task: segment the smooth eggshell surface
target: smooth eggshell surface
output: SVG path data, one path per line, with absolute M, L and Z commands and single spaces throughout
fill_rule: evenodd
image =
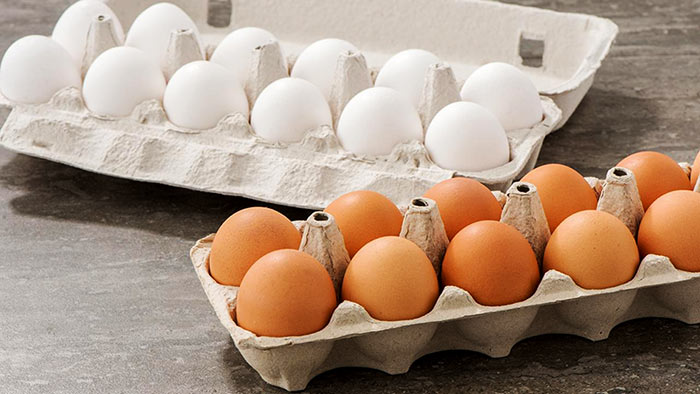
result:
M 359 250 L 348 265 L 342 284 L 342 298 L 363 306 L 372 317 L 378 320 L 391 321 L 414 319 L 424 315 L 432 309 L 439 295 L 439 289 L 437 277 L 430 261 L 424 252 L 413 242 L 403 238 L 392 236 L 387 236 L 372 241 Z
M 435 55 L 430 52 L 419 49 L 409 49 L 398 53 L 392 57 L 386 62 L 377 75 L 375 86 L 392 88 L 406 96 L 416 109 L 419 106 L 425 83 L 426 74 L 430 66 L 440 63 L 440 59 Z
M 391 200 L 379 193 L 367 190 L 351 192 L 343 195 L 332 202 L 324 211 L 332 214 L 344 238 L 346 248 L 352 258 L 359 249 L 372 240 L 385 236 L 398 236 L 401 230 L 403 219 L 401 212 Z
M 219 64 L 233 71 L 237 79 L 244 87 L 248 82 L 252 73 L 253 61 L 253 51 L 258 47 L 273 42 L 278 41 L 276 37 L 268 31 L 257 27 L 244 27 L 233 31 L 226 36 L 217 46 L 211 57 L 211 62 Z
M 440 167 L 456 171 L 475 172 L 494 168 L 506 164 L 510 158 L 510 149 L 506 133 L 496 117 L 487 109 L 477 104 L 468 102 L 456 102 L 446 106 L 436 114 L 426 131 L 425 140 L 425 146 L 429 153 L 432 160 Z
M 165 79 L 161 70 L 155 61 L 139 49 L 128 47 L 115 47 L 104 52 L 97 57 L 86 73 L 83 85 L 83 96 L 86 106 L 90 111 L 99 115 L 121 117 L 130 115 L 136 106 L 145 101 L 154 99 L 161 100 L 166 86 Z
M 527 174 L 521 181 L 534 184 L 538 191 L 551 232 L 553 232 L 564 219 L 579 211 L 597 209 L 597 198 L 595 193 L 583 176 L 570 167 L 559 164 L 548 164 L 536 168 Z
M 693 164 L 691 174 L 691 187 L 694 188 L 697 184 L 700 177 L 700 152 L 698 152 Z
M 442 264 L 442 282 L 444 286 L 454 286 L 467 290 L 479 304 L 491 306 L 505 305 L 525 300 L 535 292 L 540 279 L 539 265 L 527 239 L 515 227 L 496 221 L 487 220 L 474 223 L 464 228 L 453 238 L 448 247 Z
M 678 164 L 678 163 L 668 156 L 657 152 L 646 151 L 635 153 L 627 157 L 618 163 L 617 166 L 626 168 L 630 170 L 634 173 L 642 202 L 645 210 L 659 197 L 669 192 L 676 190 L 691 190 L 691 185 L 688 176 Z
M 528 128 L 542 121 L 543 111 L 538 91 L 533 83 L 525 73 L 510 64 L 497 62 L 484 65 L 473 72 L 464 83 L 461 92 L 461 96 L 463 100 L 477 103 L 487 108 L 494 113 L 506 130 L 511 130 Z
M 638 241 L 641 255 L 655 254 L 669 257 L 674 266 L 681 270 L 693 272 L 700 272 L 700 193 L 688 191 L 673 191 L 657 199 L 646 212 L 639 227 Z
M 393 89 L 382 87 L 373 87 L 365 90 L 357 94 L 348 102 L 340 116 L 337 126 L 337 135 L 341 144 L 346 150 L 356 154 L 371 155 L 377 156 L 390 154 L 396 145 L 414 140 L 423 141 L 423 131 L 421 122 L 418 112 L 405 97 Z
M 341 54 L 351 52 L 358 52 L 359 50 L 352 44 L 343 40 L 333 38 L 329 38 L 314 42 L 301 52 L 295 62 L 290 75 L 296 78 L 300 78 L 309 81 L 318 87 L 328 101 L 329 100 L 335 78 L 335 74 L 338 61 Z
M 24 37 L 14 42 L 6 51 L 0 64 L 0 90 L 5 97 L 16 102 L 30 104 L 47 103 L 58 90 L 71 86 L 80 88 L 81 83 L 80 69 L 74 62 L 67 50 L 49 37 L 34 35 Z
M 205 61 L 194 61 L 180 68 L 171 78 L 165 90 L 163 101 L 165 110 L 171 122 L 178 126 L 193 129 L 206 129 L 214 127 L 220 119 L 229 114 L 240 113 L 247 119 L 249 111 L 247 98 L 243 89 L 233 72 L 217 64 Z
M 243 279 L 237 295 L 236 308 L 236 319 L 239 326 L 260 336 L 281 337 L 306 335 L 320 330 L 327 325 L 336 306 L 336 295 L 331 278 L 323 266 L 309 254 L 297 250 L 285 249 L 268 253 L 255 262 Z
M 631 232 L 617 217 L 602 211 L 588 210 L 573 214 L 562 222 L 553 233 L 546 247 L 543 262 L 543 269 L 547 271 L 553 269 L 568 275 L 582 288 L 591 289 L 601 289 L 620 285 L 627 282 L 633 278 L 639 265 L 640 260 L 636 242 Z
M 483 220 L 499 220 L 502 212 L 501 205 L 490 190 L 476 180 L 461 177 L 457 177 L 440 182 L 427 191 L 423 196 L 434 200 L 437 204 L 447 235 L 450 240 L 463 228 L 475 222 Z
M 130 27 L 124 45 L 141 49 L 155 60 L 163 70 L 167 64 L 166 56 L 171 34 L 173 31 L 190 29 L 194 31 L 198 39 L 202 58 L 204 59 L 203 46 L 199 37 L 199 33 L 195 24 L 185 12 L 174 4 L 164 2 L 155 4 L 151 6 L 139 14 Z
M 238 286 L 251 265 L 257 260 L 269 252 L 281 249 L 298 249 L 301 239 L 301 235 L 294 225 L 283 215 L 269 208 L 257 207 L 252 207 L 238 211 L 226 220 L 218 230 L 213 241 L 209 261 L 210 275 L 221 285 Z
M 251 125 L 257 135 L 267 140 L 275 142 L 296 142 L 302 140 L 307 132 L 325 125 L 332 126 L 332 117 L 328 103 L 316 86 L 305 80 L 297 78 L 284 78 L 276 81 L 267 86 L 260 94 L 256 100 L 251 112 Z
M 72 5 L 64 11 L 54 27 L 52 38 L 68 50 L 78 67 L 81 67 L 86 50 L 88 32 L 93 21 L 100 16 L 109 17 L 113 21 L 114 31 L 114 36 L 120 45 L 124 40 L 124 32 L 119 20 L 112 10 L 103 1 L 93 0 L 80 0 Z

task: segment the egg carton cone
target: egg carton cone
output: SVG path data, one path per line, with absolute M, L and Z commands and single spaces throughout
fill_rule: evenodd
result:
M 352 41 L 363 53 L 348 53 L 339 58 L 330 104 L 334 123 L 351 96 L 373 84 L 372 76 L 394 54 L 409 47 L 431 50 L 446 61 L 428 69 L 419 109 L 424 128 L 440 108 L 459 99 L 458 89 L 466 77 L 479 66 L 496 60 L 514 64 L 529 75 L 541 93 L 545 116 L 542 121 L 529 129 L 509 131 L 510 161 L 503 166 L 480 172 L 457 172 L 436 167 L 421 143 L 398 145 L 390 155 L 379 157 L 357 156 L 342 150 L 331 126 L 309 131 L 303 141 L 291 144 L 269 143 L 257 137 L 243 116 L 231 113 L 210 130 L 183 130 L 169 122 L 160 102 L 144 102 L 129 117 L 115 118 L 93 115 L 85 107 L 79 90 L 71 88 L 57 92 L 49 103 L 31 105 L 14 103 L 0 95 L 0 105 L 14 108 L 0 132 L 0 144 L 8 149 L 107 175 L 314 209 L 322 207 L 347 190 L 369 189 L 383 193 L 402 206 L 436 182 L 455 176 L 466 176 L 480 181 L 493 189 L 505 191 L 514 179 L 531 170 L 537 159 L 544 137 L 567 120 L 590 86 L 617 33 L 617 26 L 607 19 L 476 0 L 449 0 L 438 6 L 426 0 L 407 3 L 396 0 L 346 2 L 341 0 L 284 2 L 277 0 L 232 0 L 230 25 L 222 28 L 208 25 L 208 1 L 172 1 L 188 13 L 200 31 L 200 41 L 188 30 L 171 32 L 164 69 L 167 78 L 184 63 L 209 56 L 226 34 L 239 27 L 256 26 L 271 30 L 281 41 L 257 47 L 252 66 L 253 78 L 244 88 L 251 103 L 270 82 L 289 75 L 282 53 L 287 53 L 289 65 L 307 45 L 321 38 L 338 37 Z M 94 21 L 89 31 L 82 73 L 99 54 L 117 44 L 109 16 Z M 126 30 L 141 11 L 158 1 L 147 0 L 107 1 Z
M 596 341 L 605 339 L 616 325 L 629 320 L 646 317 L 672 318 L 691 324 L 700 323 L 700 274 L 677 270 L 666 256 L 648 255 L 642 261 L 634 278 L 620 286 L 598 290 L 580 288 L 568 275 L 552 270 L 545 273 L 535 293 L 528 300 L 504 306 L 485 306 L 478 304 L 467 291 L 451 286 L 444 287 L 432 311 L 417 319 L 398 321 L 380 321 L 372 318 L 362 306 L 346 300 L 339 304 L 325 328 L 312 334 L 294 337 L 260 337 L 236 325 L 236 287 L 220 285 L 210 276 L 208 258 L 214 236 L 210 235 L 198 241 L 191 251 L 192 262 L 206 294 L 220 321 L 228 331 L 241 354 L 266 382 L 290 391 L 303 390 L 314 376 L 331 369 L 343 367 L 367 367 L 393 374 L 406 373 L 414 361 L 426 354 L 447 350 L 469 350 L 495 357 L 507 356 L 515 344 L 526 338 L 546 334 L 570 334 Z M 300 249 L 316 257 L 330 272 L 337 289 L 349 260 L 342 237 L 331 214 L 315 211 L 306 222 L 295 222 L 303 237 Z M 513 225 L 527 238 L 540 260 L 550 233 L 535 185 L 517 182 L 508 190 L 501 221 Z M 438 271 L 448 243 L 443 224 L 434 201 L 424 198 L 414 198 L 405 212 L 401 236 L 413 241 L 424 250 Z M 591 184 L 601 191 L 598 209 L 617 215 L 635 234 L 643 213 L 634 177 L 630 170 L 617 167 L 610 170 L 605 180 L 591 180 Z

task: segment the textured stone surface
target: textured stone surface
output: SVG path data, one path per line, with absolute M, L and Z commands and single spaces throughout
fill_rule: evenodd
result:
M 243 360 L 211 309 L 190 264 L 187 252 L 196 239 L 213 231 L 230 213 L 255 202 L 105 177 L 0 150 L 0 390 L 4 393 L 47 393 L 118 392 L 171 393 L 273 392 Z M 585 174 L 600 177 L 628 153 L 643 149 L 659 150 L 681 161 L 691 161 L 700 146 L 696 123 L 700 122 L 700 45 L 700 6 L 693 0 L 664 1 L 521 0 L 516 2 L 564 11 L 586 12 L 612 18 L 622 28 L 616 45 L 600 71 L 596 83 L 566 126 L 546 139 L 539 163 L 560 162 L 571 165 Z M 471 352 L 446 352 L 423 357 L 405 375 L 391 376 L 373 370 L 343 369 L 326 373 L 311 381 L 308 392 L 538 392 L 542 391 L 601 392 L 700 392 L 700 331 L 698 327 L 658 318 L 625 323 L 614 330 L 607 341 L 594 343 L 574 337 L 551 335 L 522 341 L 506 359 L 493 359 Z M 48 32 L 68 0 L 0 0 L 0 53 L 19 36 Z M 283 209 L 292 219 L 306 219 L 308 211 Z

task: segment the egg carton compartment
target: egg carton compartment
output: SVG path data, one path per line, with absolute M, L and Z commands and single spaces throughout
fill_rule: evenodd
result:
M 571 334 L 595 341 L 605 339 L 616 325 L 629 320 L 647 317 L 671 318 L 690 324 L 700 323 L 700 273 L 677 270 L 667 257 L 649 254 L 642 260 L 634 277 L 626 283 L 606 289 L 590 290 L 579 287 L 568 275 L 552 270 L 546 272 L 534 294 L 524 301 L 502 306 L 479 305 L 467 291 L 451 286 L 444 287 L 432 311 L 416 319 L 399 321 L 380 321 L 371 317 L 363 306 L 344 300 L 335 310 L 328 325 L 318 332 L 298 337 L 261 337 L 237 326 L 235 319 L 237 287 L 220 285 L 210 276 L 208 259 L 214 235 L 198 240 L 190 252 L 193 265 L 207 296 L 223 326 L 228 330 L 236 346 L 246 360 L 267 383 L 292 391 L 304 389 L 312 378 L 325 371 L 341 367 L 363 367 L 377 369 L 390 374 L 406 373 L 414 361 L 426 354 L 447 350 L 469 350 L 495 357 L 507 356 L 515 344 L 524 339 L 542 334 Z M 519 182 L 512 185 L 505 196 L 495 193 L 504 206 L 501 221 L 513 225 L 527 238 L 539 259 L 549 238 L 549 230 L 535 186 Z M 586 178 L 599 196 L 598 210 L 609 212 L 621 219 L 634 234 L 644 213 L 634 179 L 629 170 L 614 167 L 604 181 Z M 438 269 L 448 243 L 436 204 L 425 197 L 413 200 L 406 210 L 401 235 L 420 246 Z M 331 253 L 343 247 L 343 241 L 332 216 L 322 212 L 315 212 L 304 222 L 295 222 L 303 236 L 299 249 L 313 255 L 331 272 L 343 271 L 337 268 L 347 263 L 347 253 Z M 336 285 L 343 278 L 332 277 Z
M 397 145 L 390 155 L 379 157 L 357 156 L 344 152 L 330 127 L 309 131 L 302 142 L 289 144 L 271 143 L 256 137 L 243 117 L 232 113 L 211 130 L 185 130 L 170 124 L 159 102 L 146 102 L 137 107 L 130 117 L 114 118 L 92 115 L 84 106 L 79 90 L 70 88 L 56 93 L 50 103 L 34 105 L 12 103 L 0 95 L 0 103 L 14 108 L 0 132 L 0 145 L 9 149 L 107 175 L 166 184 L 215 193 L 243 196 L 273 203 L 317 209 L 330 203 L 329 198 L 348 190 L 370 189 L 383 193 L 402 206 L 433 184 L 453 176 L 473 177 L 495 190 L 505 190 L 513 180 L 532 169 L 546 135 L 563 124 L 588 89 L 596 70 L 609 49 L 618 28 L 610 20 L 480 1 L 450 1 L 440 7 L 384 0 L 351 6 L 341 1 L 264 2 L 232 1 L 230 26 L 218 29 L 207 24 L 208 1 L 174 1 L 195 20 L 209 55 L 227 32 L 242 26 L 259 26 L 275 32 L 291 61 L 310 41 L 334 35 L 352 40 L 363 49 L 362 58 L 374 72 L 396 51 L 411 47 L 429 48 L 447 59 L 451 67 L 439 66 L 427 74 L 420 114 L 425 125 L 445 105 L 457 99 L 449 83 L 460 84 L 478 65 L 497 60 L 513 63 L 529 75 L 543 94 L 544 120 L 529 129 L 509 131 L 510 161 L 503 166 L 479 172 L 457 172 L 435 166 L 422 143 Z M 245 88 L 251 102 L 269 82 L 282 76 L 272 65 L 279 50 L 276 44 L 259 47 L 258 80 Z M 126 30 L 139 12 L 157 1 L 107 1 Z M 339 92 L 330 103 L 335 120 L 345 103 L 360 87 L 350 74 L 341 79 Z M 188 37 L 186 32 L 175 37 L 169 64 L 173 70 L 188 61 Z M 520 52 L 523 46 L 537 46 L 541 44 L 542 65 L 532 68 Z M 92 37 L 98 51 L 115 44 L 108 37 Z M 429 16 L 444 20 L 445 28 L 433 29 L 424 24 Z M 352 73 L 353 55 L 348 55 L 346 72 Z M 102 19 L 97 25 L 105 32 L 110 21 Z M 382 15 L 382 23 L 367 23 L 378 15 Z M 484 18 L 498 19 L 498 24 L 484 23 Z M 558 33 L 565 28 L 568 35 Z

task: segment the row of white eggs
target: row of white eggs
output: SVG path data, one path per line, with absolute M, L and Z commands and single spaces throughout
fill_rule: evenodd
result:
M 183 128 L 202 129 L 213 127 L 224 116 L 231 113 L 250 115 L 250 122 L 257 135 L 270 141 L 297 142 L 309 130 L 333 123 L 328 103 L 338 57 L 343 53 L 360 51 L 351 44 L 340 39 L 323 39 L 309 46 L 298 57 L 291 71 L 291 77 L 278 80 L 269 85 L 260 93 L 251 110 L 243 88 L 249 78 L 253 48 L 277 40 L 272 34 L 260 28 L 245 28 L 234 31 L 221 42 L 208 61 L 196 61 L 181 67 L 167 83 L 163 74 L 169 37 L 172 30 L 191 29 L 198 36 L 196 25 L 181 9 L 169 3 L 160 3 L 148 8 L 137 17 L 125 38 L 122 28 L 113 12 L 102 2 L 95 0 L 81 0 L 66 10 L 56 25 L 52 37 L 30 36 L 19 40 L 8 49 L 0 66 L 0 91 L 13 101 L 37 103 L 48 101 L 55 92 L 67 86 L 81 87 L 80 65 L 85 54 L 87 32 L 94 18 L 100 15 L 112 17 L 116 39 L 126 45 L 107 50 L 95 59 L 82 82 L 83 97 L 89 110 L 99 115 L 128 116 L 139 103 L 149 99 L 160 99 L 171 122 Z M 423 142 L 435 163 L 444 168 L 462 171 L 478 171 L 504 165 L 509 159 L 509 148 L 505 130 L 529 127 L 542 119 L 542 109 L 537 91 L 527 76 L 515 67 L 501 63 L 492 63 L 478 69 L 466 81 L 460 93 L 464 101 L 450 104 L 437 113 L 424 134 L 417 108 L 420 100 L 427 68 L 441 61 L 428 51 L 414 49 L 401 52 L 390 59 L 378 73 L 374 87 L 362 91 L 349 101 L 338 119 L 336 132 L 342 147 L 355 154 L 388 155 L 397 144 L 417 140 Z

